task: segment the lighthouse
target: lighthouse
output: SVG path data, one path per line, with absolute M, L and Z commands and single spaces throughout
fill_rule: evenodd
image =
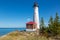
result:
M 39 7 L 37 2 L 34 2 L 33 9 L 34 7 L 34 15 L 33 20 L 37 25 L 36 26 L 38 30 L 39 28 L 39 13 L 38 9 Z
M 39 7 L 37 2 L 34 2 L 33 9 L 34 7 L 34 11 L 33 15 L 34 13 L 33 17 L 33 21 L 30 21 L 26 23 L 26 31 L 37 31 L 38 34 L 39 28 L 39 16 L 38 7 Z

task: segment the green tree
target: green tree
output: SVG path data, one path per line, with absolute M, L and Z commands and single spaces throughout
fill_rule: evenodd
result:
M 54 21 L 52 16 L 51 15 L 49 22 L 48 27 L 49 25 L 48 32 L 52 33 L 51 34 L 51 35 L 55 35 L 54 36 L 58 34 L 59 34 L 60 30 L 59 24 L 60 26 L 59 21 L 59 17 L 57 12 L 55 17 Z
M 48 26 L 48 30 L 47 31 L 49 35 L 53 35 L 54 34 L 54 30 L 53 21 L 54 21 L 52 16 L 50 16 L 50 18 Z
M 59 18 L 59 27 L 60 25 L 60 16 Z
M 56 14 L 56 18 L 55 16 L 54 22 L 55 26 L 59 26 L 59 17 L 57 12 Z
M 56 16 L 54 20 L 54 25 L 56 33 L 57 34 L 59 34 L 60 29 L 59 24 L 59 17 L 57 12 L 56 15 Z
M 48 26 L 49 24 L 49 27 L 53 27 L 53 17 L 51 15 L 49 22 Z
M 43 17 L 42 16 L 40 23 L 40 32 L 43 33 L 44 33 L 45 29 L 45 26 Z
M 42 16 L 40 23 L 40 29 L 44 27 L 45 26 L 43 17 Z
M 57 35 L 57 27 L 55 26 L 57 21 L 58 21 L 57 18 L 58 20 L 57 14 L 56 12 L 56 16 L 54 20 L 53 19 L 52 15 L 50 18 L 49 26 L 49 30 L 51 34 L 51 36 L 53 36 Z

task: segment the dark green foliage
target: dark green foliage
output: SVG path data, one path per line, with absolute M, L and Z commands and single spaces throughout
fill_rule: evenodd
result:
M 56 13 L 56 15 L 54 19 L 53 19 L 52 15 L 49 20 L 48 27 L 45 27 L 44 21 L 42 17 L 41 19 L 41 23 L 40 21 L 41 24 L 40 27 L 40 31 L 44 36 L 44 34 L 49 36 L 53 36 L 60 35 L 60 19 L 58 15 L 58 13 Z
M 45 27 L 44 20 L 42 16 L 40 24 L 40 32 L 43 33 L 44 33 Z
M 53 19 L 51 15 L 48 26 L 51 27 L 53 26 Z
M 56 17 L 55 17 L 53 26 L 55 27 L 55 30 L 58 35 L 60 31 L 59 32 L 60 28 L 59 23 L 59 18 L 58 13 L 56 13 Z

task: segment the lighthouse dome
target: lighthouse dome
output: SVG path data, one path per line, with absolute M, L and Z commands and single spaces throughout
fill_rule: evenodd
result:
M 34 2 L 34 7 L 38 7 L 38 3 L 36 2 Z

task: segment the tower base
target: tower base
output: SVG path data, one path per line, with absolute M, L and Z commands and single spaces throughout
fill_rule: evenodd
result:
M 36 31 L 36 29 L 26 29 L 26 31 Z

